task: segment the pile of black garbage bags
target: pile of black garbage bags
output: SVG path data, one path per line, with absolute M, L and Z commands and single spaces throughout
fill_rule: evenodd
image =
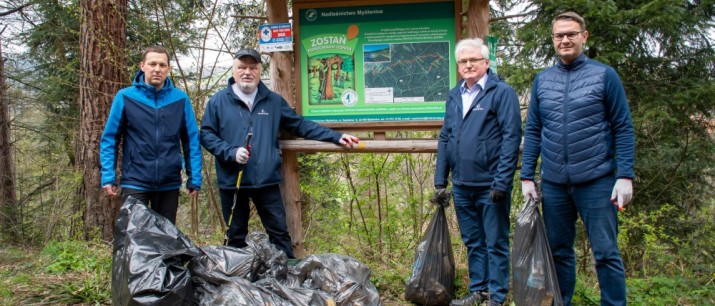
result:
M 289 266 L 287 255 L 269 243 L 267 235 L 263 233 L 251 233 L 247 239 L 248 247 L 239 249 L 225 246 L 209 246 L 198 248 L 169 221 L 148 208 L 141 202 L 130 197 L 121 208 L 115 229 L 112 272 L 112 297 L 114 305 L 297 305 L 381 305 L 377 289 L 369 280 L 370 268 L 350 257 L 337 254 L 311 255 Z

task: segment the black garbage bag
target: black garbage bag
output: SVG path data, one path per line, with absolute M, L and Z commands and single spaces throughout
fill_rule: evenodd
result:
M 371 272 L 368 267 L 355 259 L 351 257 L 343 255 L 330 253 L 324 254 L 310 255 L 299 262 L 288 271 L 293 276 L 288 279 L 297 280 L 302 288 L 319 290 L 326 293 L 334 298 L 334 305 L 343 306 L 357 305 L 364 306 L 377 306 L 382 305 L 377 289 L 371 282 L 369 278 Z
M 414 303 L 424 305 L 448 305 L 453 298 L 455 273 L 455 265 L 448 225 L 444 205 L 438 205 L 437 209 L 416 251 L 415 261 L 411 275 L 407 281 L 405 293 L 405 299 Z
M 324 306 L 335 305 L 334 299 L 328 294 L 315 289 L 299 287 L 301 283 L 295 273 L 290 274 L 285 253 L 269 242 L 268 237 L 265 233 L 253 232 L 246 237 L 247 248 L 237 248 L 226 246 L 209 246 L 202 248 L 204 254 L 191 260 L 189 266 L 194 284 L 196 295 L 196 300 L 199 305 L 267 305 Z M 288 281 L 289 273 L 294 281 Z
M 112 269 L 112 299 L 114 305 L 193 305 L 193 291 L 190 272 L 184 265 L 192 258 L 200 255 L 201 251 L 182 233 L 168 220 L 147 207 L 144 203 L 130 196 L 122 205 L 114 230 L 114 239 Z
M 231 306 L 237 305 L 246 306 L 262 305 L 289 306 L 293 305 L 286 301 L 266 290 L 245 279 L 240 278 L 236 278 L 229 282 L 213 287 L 212 292 L 204 292 L 199 301 L 199 305 L 204 306 L 218 305 Z
M 261 264 L 252 249 L 248 248 L 238 248 L 227 246 L 207 246 L 201 248 L 203 255 L 192 259 L 189 264 L 189 268 L 195 281 L 204 280 L 214 284 L 219 284 L 231 282 L 235 278 L 245 279 L 250 281 L 257 280 L 256 276 L 261 268 Z
M 270 292 L 274 295 L 288 302 L 288 305 L 303 306 L 329 306 L 336 305 L 335 299 L 328 294 L 319 290 L 299 287 L 292 287 L 274 278 L 264 278 L 254 283 L 258 286 Z M 359 306 L 364 304 L 355 303 Z
M 257 258 L 258 267 L 255 273 L 256 276 L 253 281 L 270 277 L 281 281 L 285 280 L 288 274 L 288 258 L 286 254 L 269 241 L 269 237 L 266 233 L 260 232 L 252 232 L 247 235 L 246 242 Z
M 517 218 L 512 254 L 513 288 L 512 292 L 514 301 L 517 306 L 559 306 L 563 304 L 558 283 L 553 259 L 548 242 L 544 224 L 536 201 L 529 200 L 519 214 Z

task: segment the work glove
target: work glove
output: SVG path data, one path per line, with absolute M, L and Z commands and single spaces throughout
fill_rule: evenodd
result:
M 506 198 L 507 195 L 506 194 L 504 191 L 500 191 L 495 189 L 491 189 L 489 197 L 491 201 L 497 204 L 502 204 Z
M 522 193 L 527 200 L 539 201 L 538 200 L 539 197 L 536 189 L 536 185 L 533 181 L 529 180 L 522 180 Z
M 236 150 L 236 154 L 235 158 L 237 163 L 241 164 L 245 164 L 247 163 L 250 156 L 250 151 L 243 147 L 239 147 L 237 151 Z
M 339 144 L 346 147 L 353 147 L 353 146 L 358 144 L 359 140 L 357 137 L 347 134 L 342 134 L 339 141 Z
M 446 189 L 444 186 L 436 186 L 433 196 L 430 198 L 430 202 L 436 205 L 439 205 L 445 207 L 449 206 L 450 204 L 451 191 Z
M 614 186 L 612 193 L 611 200 L 614 204 L 614 205 L 618 206 L 618 210 L 621 211 L 623 207 L 630 203 L 632 199 L 633 191 L 632 183 L 631 179 L 626 178 L 622 178 L 617 180 Z

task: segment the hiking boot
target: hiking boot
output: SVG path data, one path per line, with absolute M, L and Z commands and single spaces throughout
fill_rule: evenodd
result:
M 450 306 L 477 306 L 488 299 L 488 294 L 484 292 L 479 291 L 475 291 L 468 294 L 460 299 L 455 299 L 451 301 Z

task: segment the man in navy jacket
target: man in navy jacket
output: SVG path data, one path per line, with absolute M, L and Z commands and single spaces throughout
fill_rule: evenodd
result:
M 333 142 L 350 148 L 359 141 L 356 137 L 338 132 L 305 119 L 296 113 L 281 96 L 267 88 L 261 81 L 261 58 L 257 51 L 250 49 L 242 49 L 236 53 L 233 65 L 232 76 L 228 81 L 228 86 L 211 97 L 203 117 L 200 132 L 201 143 L 215 158 L 223 217 L 227 224 L 231 219 L 228 232 L 228 246 L 245 247 L 250 213 L 249 198 L 253 201 L 271 243 L 286 253 L 289 258 L 294 258 L 291 239 L 287 227 L 285 211 L 279 187 L 282 180 L 281 167 L 281 152 L 279 146 L 279 130 L 282 129 L 294 135 L 308 139 Z M 239 190 L 235 187 L 240 168 L 243 172 Z M 249 132 L 254 135 L 248 145 L 245 145 L 246 136 Z M 234 209 L 234 194 L 236 201 Z
M 586 228 L 595 260 L 601 293 L 601 305 L 626 305 L 625 274 L 617 242 L 618 211 L 630 202 L 633 190 L 635 137 L 625 92 L 620 80 L 613 68 L 587 58 L 583 51 L 588 35 L 583 18 L 573 11 L 557 15 L 552 24 L 552 40 L 559 59 L 557 64 L 539 73 L 534 81 L 525 131 L 521 176 L 523 193 L 526 198 L 539 199 L 534 179 L 537 160 L 540 154 L 543 202 L 543 215 L 549 243 L 556 266 L 557 276 L 564 304 L 570 306 L 575 287 L 576 272 L 574 246 L 576 219 L 580 216 Z
M 436 198 L 444 195 L 449 173 L 451 172 L 454 204 L 461 235 L 467 249 L 470 282 L 469 287 L 470 293 L 462 299 L 452 301 L 452 305 L 477 305 L 487 300 L 489 305 L 502 305 L 509 290 L 509 238 L 511 193 L 521 139 L 521 122 L 518 98 L 514 90 L 489 69 L 489 51 L 480 38 L 462 40 L 456 46 L 455 51 L 459 72 L 463 79 L 450 93 L 446 103 L 446 114 L 439 137 L 436 170 L 434 181 Z
M 135 76 L 132 86 L 119 91 L 115 97 L 110 112 L 100 143 L 100 159 L 102 166 L 102 186 L 108 195 L 116 197 L 117 193 L 115 170 L 120 141 L 123 139 L 122 175 L 120 179 L 122 202 L 130 195 L 150 205 L 153 210 L 175 223 L 178 204 L 179 190 L 182 183 L 182 166 L 187 176 L 186 188 L 191 196 L 195 195 L 202 185 L 201 171 L 202 155 L 199 143 L 198 130 L 192 106 L 186 93 L 174 87 L 173 82 L 167 77 L 170 69 L 168 51 L 162 47 L 150 47 L 143 52 L 140 70 Z

